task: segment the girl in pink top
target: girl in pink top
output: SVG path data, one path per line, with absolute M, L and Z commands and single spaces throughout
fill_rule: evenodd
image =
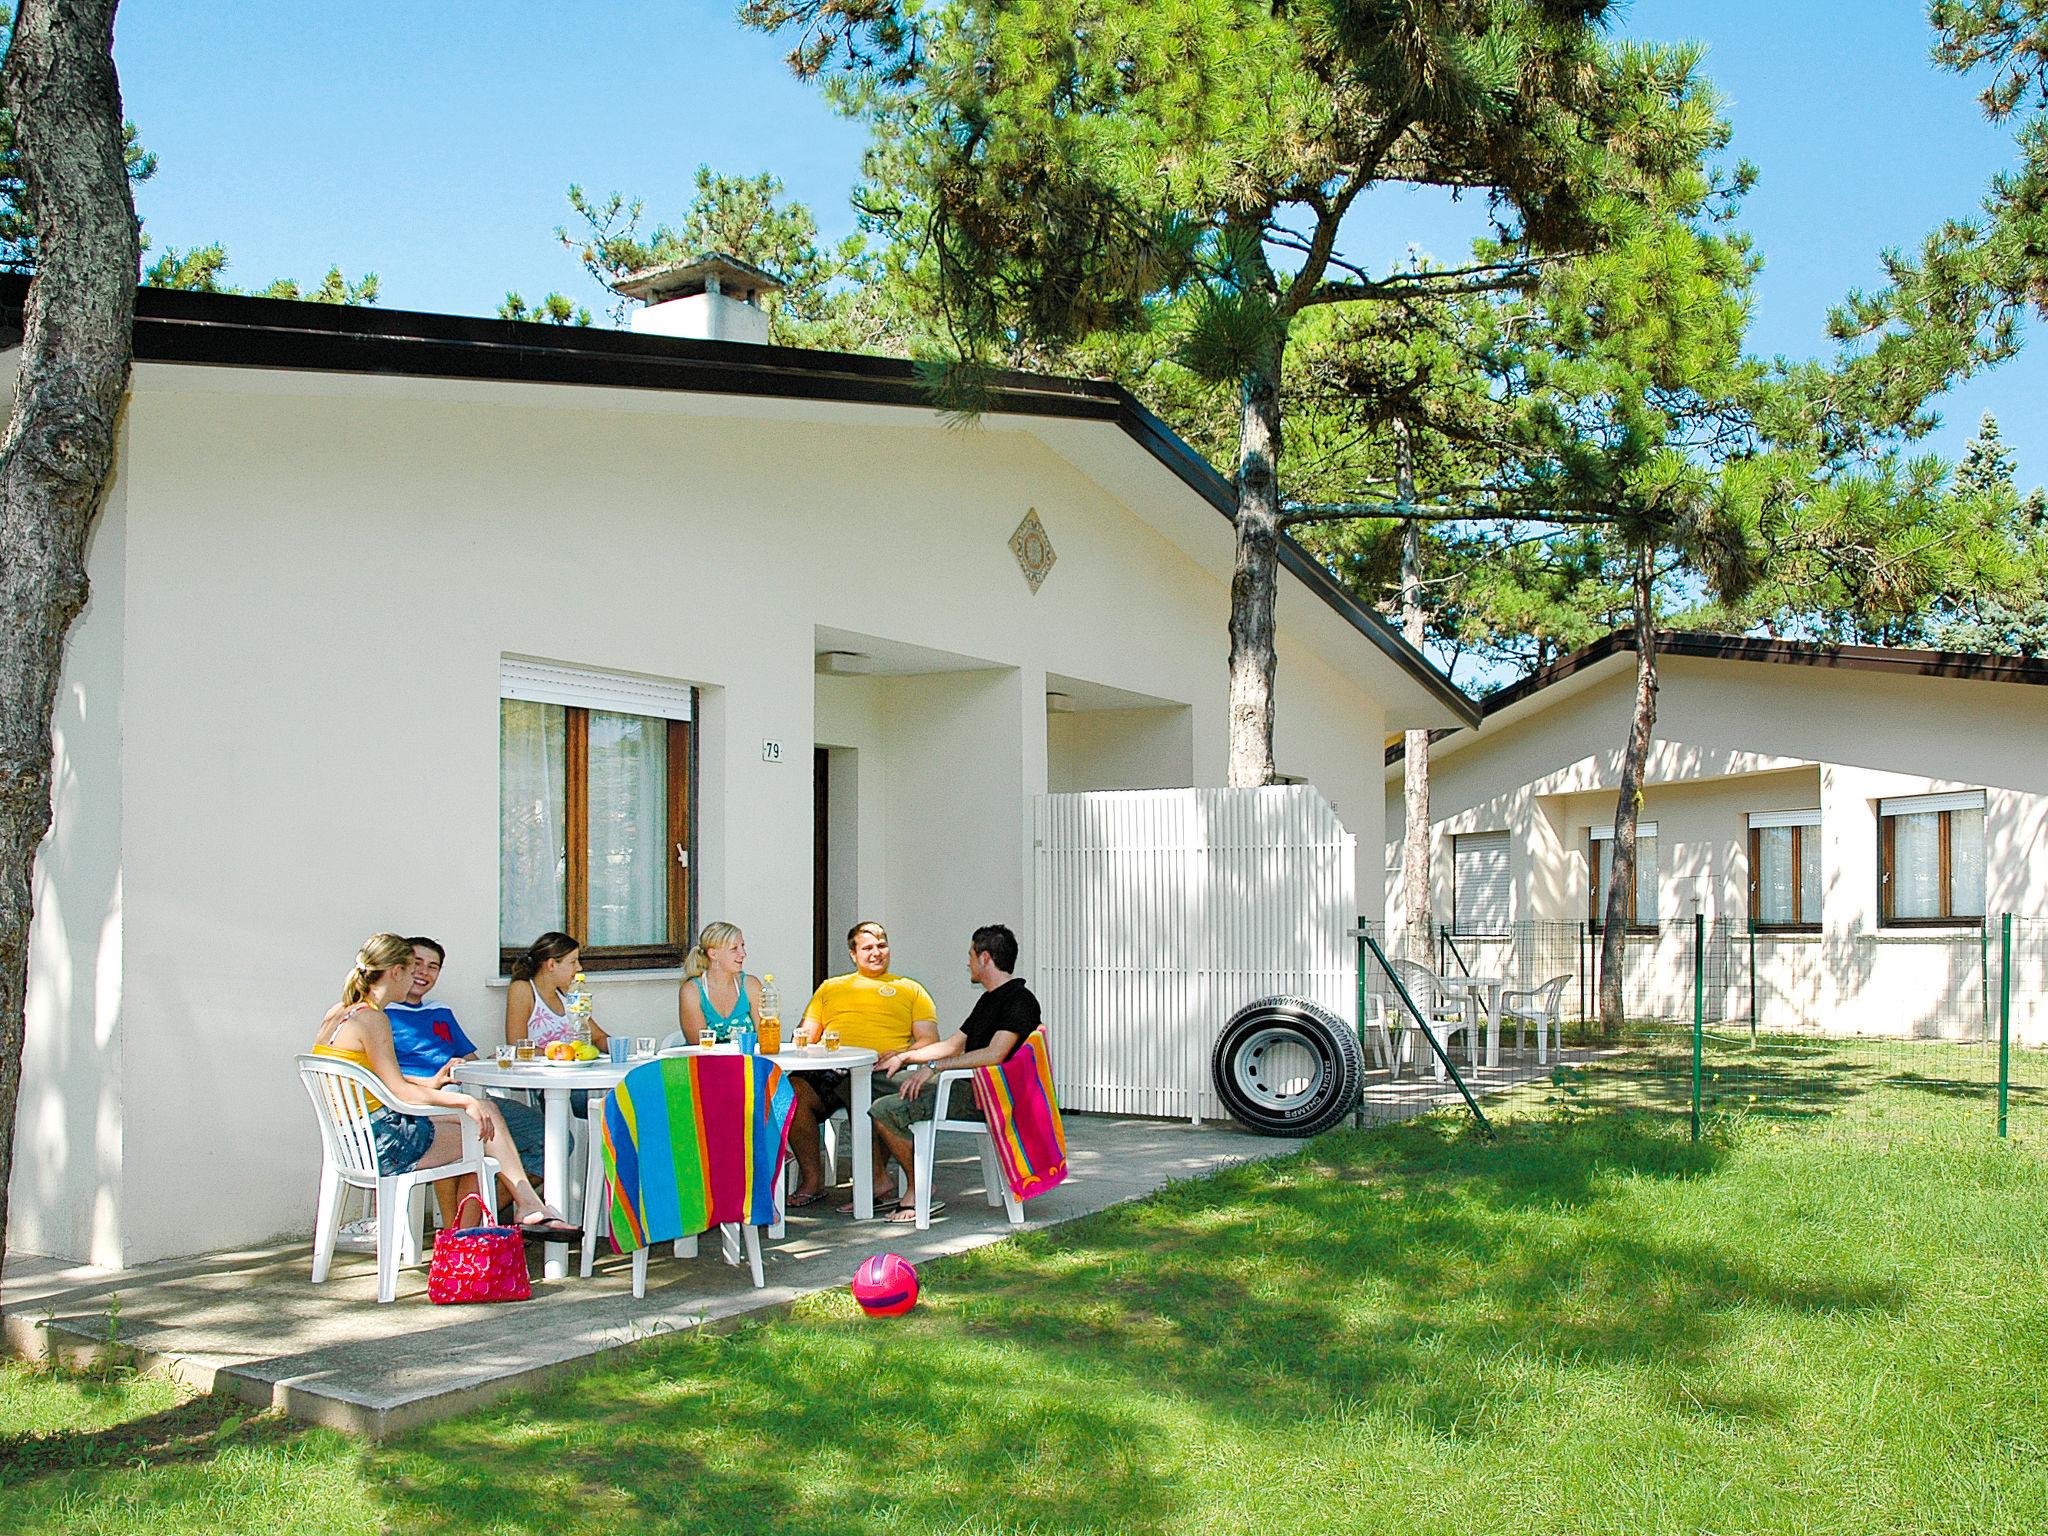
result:
M 572 1025 L 567 1015 L 566 990 L 580 969 L 580 945 L 572 936 L 558 931 L 542 934 L 513 965 L 507 1002 L 506 1039 L 512 1045 L 527 1039 L 537 1047 L 572 1037 Z M 593 1045 L 604 1050 L 609 1038 L 592 1017 L 590 1024 Z

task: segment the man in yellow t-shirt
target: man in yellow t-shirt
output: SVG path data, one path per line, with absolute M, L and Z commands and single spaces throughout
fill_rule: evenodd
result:
M 842 1047 L 874 1049 L 882 1057 L 938 1040 L 936 1005 L 920 983 L 889 971 L 889 938 L 880 922 L 863 921 L 847 934 L 854 971 L 823 981 L 807 1005 L 799 1029 L 799 1039 L 813 1042 L 829 1029 L 837 1032 Z M 788 1143 L 800 1169 L 799 1185 L 787 1200 L 791 1209 L 811 1205 L 824 1195 L 821 1122 L 851 1102 L 850 1073 L 790 1073 L 796 1098 Z M 851 1134 L 875 1136 L 873 1173 L 878 1214 L 895 1205 L 894 1185 L 888 1172 L 888 1151 L 871 1126 L 853 1126 Z M 876 1098 L 893 1092 L 893 1085 L 884 1077 L 876 1083 Z

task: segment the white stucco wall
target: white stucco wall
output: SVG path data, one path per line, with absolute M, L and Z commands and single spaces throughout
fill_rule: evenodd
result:
M 1747 815 L 1752 811 L 1821 808 L 1823 933 L 1768 943 L 1766 991 L 1782 998 L 1781 1018 L 1797 1013 L 1845 1033 L 1950 1033 L 1981 1026 L 1982 973 L 1974 923 L 1936 931 L 1884 929 L 1878 920 L 1877 803 L 1882 797 L 1981 787 L 1987 796 L 1987 913 L 2048 914 L 2048 757 L 2048 689 L 2023 685 L 1674 656 L 1662 660 L 1659 711 L 1640 816 L 1658 824 L 1660 916 L 1667 922 L 1700 913 L 1741 926 L 1748 915 Z M 1582 921 L 1588 914 L 1587 828 L 1611 823 L 1632 694 L 1632 656 L 1607 674 L 1535 711 L 1439 745 L 1432 759 L 1432 881 L 1438 922 L 1451 914 L 1452 834 L 1508 829 L 1514 920 Z M 1398 921 L 1403 807 L 1399 768 L 1385 777 L 1388 911 Z M 2016 985 L 2039 997 L 2048 987 L 2032 954 L 2014 968 Z M 2019 1038 L 2048 1044 L 2048 1018 L 2030 1012 L 2015 1030 Z
M 9 1247 L 110 1263 L 118 1259 L 123 1180 L 123 1101 L 129 1088 L 120 1027 L 123 1005 L 123 677 L 125 642 L 127 475 L 116 471 L 87 549 L 92 591 L 68 645 L 53 721 L 53 832 L 40 850 L 34 875 L 22 1075 L 17 1111 L 9 1219 Z
M 121 489 L 91 554 L 97 595 L 68 658 L 56 826 L 44 858 L 12 1239 L 25 1249 L 120 1263 L 193 1252 L 308 1228 L 318 1150 L 294 1067 L 364 935 L 380 929 L 435 934 L 450 947 L 440 996 L 480 1041 L 497 1039 L 498 667 L 505 653 L 681 680 L 700 686 L 699 914 L 744 925 L 754 965 L 804 985 L 811 975 L 812 743 L 837 747 L 858 820 L 835 833 L 857 854 L 830 904 L 889 922 L 900 968 L 924 976 L 954 1018 L 969 1005 L 960 956 L 974 924 L 1010 920 L 1031 956 L 1031 800 L 1048 782 L 1047 672 L 1164 701 L 1183 715 L 1194 782 L 1223 782 L 1227 592 L 1223 579 L 1032 434 L 996 423 L 963 433 L 924 415 L 665 395 L 144 367 L 129 406 Z M 1331 658 L 1302 638 L 1303 593 L 1281 602 L 1280 765 L 1316 781 L 1361 839 L 1361 890 L 1379 888 L 1381 703 L 1359 681 L 1358 653 Z M 839 680 L 813 672 L 819 626 L 966 657 L 974 670 Z M 660 1034 L 674 1024 L 675 977 L 597 975 L 600 1018 L 616 1032 Z M 1034 596 L 1006 544 L 1027 507 L 1037 508 L 1059 557 Z

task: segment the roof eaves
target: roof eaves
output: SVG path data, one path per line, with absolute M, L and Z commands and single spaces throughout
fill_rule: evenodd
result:
M 138 362 L 288 369 L 687 391 L 935 409 L 914 364 L 900 359 L 397 310 L 144 287 L 138 290 L 133 353 Z M 1234 518 L 1235 498 L 1230 482 L 1124 388 L 1108 383 L 1001 370 L 988 380 L 992 412 L 1112 422 L 1226 518 Z M 1478 726 L 1482 709 L 1380 616 L 1358 602 L 1291 538 L 1281 538 L 1281 564 L 1352 627 L 1469 726 Z M 0 273 L 0 331 L 19 331 L 28 279 Z

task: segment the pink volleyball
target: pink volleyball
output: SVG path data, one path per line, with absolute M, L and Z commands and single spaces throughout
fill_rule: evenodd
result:
M 896 1253 L 885 1253 L 869 1257 L 858 1268 L 851 1284 L 852 1293 L 862 1309 L 871 1316 L 895 1316 L 909 1311 L 916 1303 L 919 1286 L 915 1267 Z

